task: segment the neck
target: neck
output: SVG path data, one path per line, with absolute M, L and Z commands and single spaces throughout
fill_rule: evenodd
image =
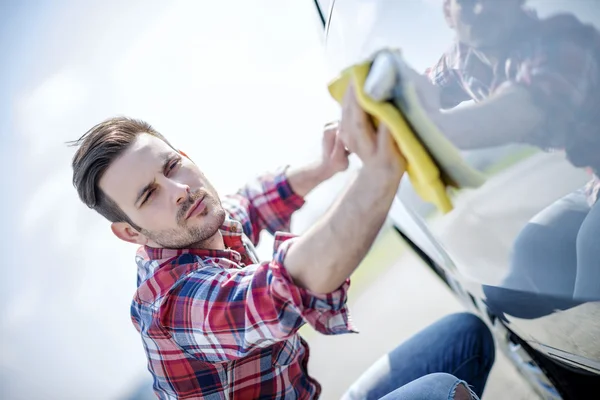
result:
M 223 237 L 220 230 L 216 230 L 218 231 L 211 237 L 205 240 L 196 243 L 189 246 L 191 248 L 199 249 L 216 250 L 224 250 L 225 248 Z

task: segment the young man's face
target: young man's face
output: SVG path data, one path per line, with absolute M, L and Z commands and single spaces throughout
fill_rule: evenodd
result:
M 215 190 L 194 163 L 158 138 L 148 134 L 140 134 L 124 154 L 110 165 L 99 182 L 100 189 L 116 202 L 135 224 L 142 228 L 140 233 L 126 222 L 112 223 L 112 230 L 120 238 L 129 242 L 148 245 L 153 247 L 182 248 L 197 246 L 215 235 L 225 219 L 225 213 Z
M 446 19 L 451 28 L 455 30 L 459 40 L 463 43 L 470 46 L 483 49 L 500 45 L 514 28 L 519 19 L 519 15 L 522 11 L 523 0 L 444 0 L 444 11 Z

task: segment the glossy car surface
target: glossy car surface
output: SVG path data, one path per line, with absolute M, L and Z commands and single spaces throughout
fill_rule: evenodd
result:
M 486 174 L 487 182 L 479 188 L 468 188 L 452 192 L 453 211 L 443 216 L 430 204 L 423 202 L 413 191 L 406 177 L 389 216 L 398 230 L 439 274 L 467 307 L 483 316 L 494 328 L 502 348 L 544 398 L 577 398 L 580 388 L 597 388 L 600 374 L 600 259 L 589 257 L 600 253 L 600 218 L 593 218 L 594 204 L 586 197 L 585 188 L 592 178 L 592 165 L 574 165 L 563 150 L 522 143 L 507 143 L 500 146 L 463 147 L 462 152 L 469 164 Z M 331 78 L 351 64 L 362 61 L 384 47 L 401 48 L 407 64 L 421 73 L 434 64 L 456 39 L 442 12 L 442 0 L 417 0 L 403 1 L 381 0 L 315 1 L 324 23 L 325 45 Z M 581 22 L 597 29 L 600 25 L 600 2 L 589 0 L 540 0 L 526 2 L 525 7 L 542 19 L 561 13 L 573 16 Z M 600 140 L 592 139 L 586 149 L 593 158 L 587 164 L 600 163 Z M 489 3 L 495 0 L 452 0 L 463 7 L 477 9 L 479 3 Z M 575 121 L 590 117 L 576 110 L 557 110 Z M 576 45 L 600 46 L 584 34 L 576 37 Z M 599 96 L 588 97 L 586 106 L 600 110 Z M 589 123 L 589 137 L 600 138 L 600 126 Z M 568 139 L 577 122 L 559 128 Z M 592 81 L 600 81 L 600 70 L 590 74 Z M 595 62 L 600 64 L 600 47 L 596 47 Z M 570 62 L 567 54 L 562 62 Z M 565 36 L 556 35 L 557 41 Z

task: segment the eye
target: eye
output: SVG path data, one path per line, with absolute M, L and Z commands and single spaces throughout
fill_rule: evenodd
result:
M 146 195 L 142 201 L 140 205 L 141 206 L 145 204 L 151 197 L 155 191 L 154 187 L 153 189 L 148 190 L 147 194 Z
M 171 172 L 174 169 L 181 163 L 181 159 L 176 159 L 178 160 L 173 161 L 169 166 L 167 170 L 167 172 Z

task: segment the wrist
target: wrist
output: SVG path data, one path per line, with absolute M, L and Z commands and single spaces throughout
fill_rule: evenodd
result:
M 306 168 L 316 181 L 322 182 L 329 179 L 334 176 L 338 172 L 333 171 L 321 162 L 316 162 L 312 164 L 309 164 Z
M 332 176 L 334 174 L 328 174 L 327 170 L 319 163 L 315 163 L 295 168 L 290 167 L 286 168 L 285 173 L 286 177 L 291 188 L 296 194 L 302 197 L 306 196 L 310 192 L 317 186 Z
M 379 162 L 377 163 L 363 163 L 363 167 L 360 169 L 359 174 L 364 180 L 374 185 L 383 189 L 390 189 L 395 192 L 399 185 L 405 170 L 404 166 L 401 162 L 383 163 Z

